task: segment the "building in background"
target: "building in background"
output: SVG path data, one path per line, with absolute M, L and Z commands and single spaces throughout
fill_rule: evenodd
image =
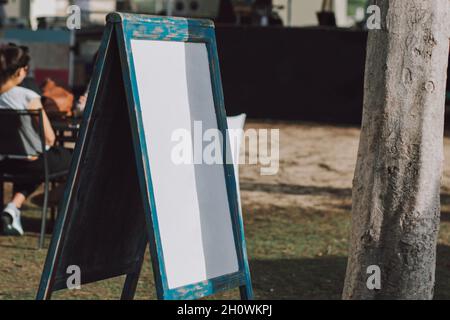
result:
M 26 45 L 32 49 L 34 65 L 32 69 L 39 80 L 49 76 L 83 92 L 92 72 L 93 56 L 97 52 L 107 13 L 118 10 L 138 13 L 208 18 L 215 18 L 219 29 L 223 24 L 270 25 L 280 25 L 297 27 L 318 25 L 317 14 L 321 9 L 322 0 L 10 0 L 5 7 L 8 17 L 26 21 L 15 26 L 12 24 L 0 32 L 0 41 L 11 41 Z M 338 26 L 343 27 L 353 25 L 353 17 L 364 11 L 366 0 L 334 0 L 334 9 Z M 81 30 L 74 32 L 66 28 L 67 8 L 71 5 L 78 5 L 82 11 L 82 21 Z M 245 55 L 247 42 L 257 44 L 262 30 L 249 28 L 221 28 L 230 32 L 245 32 L 253 37 L 244 43 L 243 47 L 236 48 L 237 56 L 241 54 Z M 219 19 L 224 7 L 231 8 L 234 19 Z M 24 30 L 19 25 L 28 25 L 38 31 Z M 280 30 L 267 30 L 274 37 L 278 37 Z M 278 23 L 271 23 L 264 19 L 265 13 Z M 265 12 L 264 6 L 269 8 L 277 13 Z M 302 35 L 301 30 L 294 35 Z M 317 33 L 318 40 L 323 35 Z M 293 37 L 294 33 L 289 33 L 289 37 Z M 273 49 L 267 48 L 268 54 Z M 223 39 L 223 32 L 219 34 Z
M 82 10 L 84 24 L 103 24 L 107 13 L 115 10 L 136 12 L 150 14 L 166 14 L 178 16 L 215 18 L 219 15 L 220 0 L 10 0 L 5 7 L 7 16 L 11 18 L 28 21 L 33 29 L 38 28 L 38 17 L 67 17 L 67 7 L 72 4 L 78 5 Z M 322 0 L 272 0 L 273 7 L 285 26 L 300 27 L 317 25 L 317 12 L 321 10 Z M 334 9 L 338 26 L 345 27 L 350 26 L 364 18 L 367 0 L 334 0 Z M 252 4 L 257 0 L 230 0 L 237 10 L 247 7 L 243 12 L 252 10 Z
M 25 20 L 31 28 L 35 29 L 38 27 L 40 18 L 63 18 L 67 17 L 67 9 L 71 4 L 78 5 L 82 9 L 83 17 L 87 22 L 92 23 L 103 24 L 106 13 L 116 10 L 116 0 L 9 0 L 6 6 L 5 6 L 7 17 L 15 21 L 19 20 L 20 21 Z
M 280 8 L 278 11 L 286 26 L 299 27 L 317 25 L 317 12 L 321 10 L 322 2 L 321 0 L 273 0 L 274 5 Z M 355 23 L 363 20 L 365 16 L 365 8 L 367 4 L 368 0 L 334 0 L 334 10 L 336 15 L 337 25 L 341 27 L 348 27 L 354 25 Z
M 30 26 L 34 29 L 36 29 L 38 25 L 38 21 L 37 18 L 44 16 L 51 17 L 64 16 L 69 2 L 68 0 L 9 0 L 5 8 L 8 19 L 12 21 L 12 23 L 17 22 L 22 25 L 24 24 Z

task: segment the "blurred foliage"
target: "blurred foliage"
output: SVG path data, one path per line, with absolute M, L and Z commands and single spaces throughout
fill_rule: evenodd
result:
M 348 0 L 348 15 L 353 17 L 354 15 L 355 17 L 358 8 L 364 8 L 367 6 L 368 2 L 368 0 Z

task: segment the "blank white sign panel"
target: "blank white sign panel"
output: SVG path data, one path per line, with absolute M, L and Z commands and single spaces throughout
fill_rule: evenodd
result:
M 168 285 L 172 289 L 234 273 L 239 270 L 223 166 L 218 164 L 177 164 L 172 161 L 172 151 L 177 142 L 172 141 L 172 135 L 176 130 L 183 129 L 188 130 L 193 140 L 195 121 L 202 121 L 203 131 L 218 128 L 214 104 L 207 49 L 205 44 L 167 41 L 132 40 L 131 44 L 141 108 L 158 221 Z

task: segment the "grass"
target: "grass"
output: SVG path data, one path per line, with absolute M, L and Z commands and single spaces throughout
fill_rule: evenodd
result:
M 255 125 L 281 127 L 281 158 L 279 175 L 272 177 L 260 177 L 252 167 L 243 166 L 241 172 L 241 185 L 246 237 L 254 290 L 257 299 L 340 299 L 345 276 L 350 225 L 351 197 L 351 184 L 359 134 L 358 129 L 294 124 L 289 125 L 264 123 Z M 20 238 L 0 237 L 0 299 L 34 299 L 42 270 L 46 250 L 36 251 L 39 223 L 39 208 L 30 201 L 24 211 L 24 224 L 26 235 Z M 442 194 L 442 220 L 439 238 L 435 295 L 435 299 L 450 299 L 450 171 L 446 164 Z M 119 299 L 124 279 L 122 277 L 84 286 L 78 291 L 62 291 L 54 294 L 53 299 Z M 147 253 L 136 295 L 136 299 L 155 299 L 155 293 L 149 253 Z M 239 299 L 238 290 L 233 290 L 212 298 Z M 450 151 L 450 139 L 446 138 L 446 152 Z
M 339 208 L 333 211 L 315 210 L 310 208 L 294 207 L 278 207 L 274 205 L 269 207 L 253 210 L 244 206 L 246 226 L 246 233 L 254 290 L 257 299 L 340 299 L 345 274 L 350 218 L 349 211 Z M 0 238 L 0 299 L 34 299 L 46 254 L 46 250 L 36 251 L 39 209 L 35 208 L 28 208 L 25 212 L 25 228 L 35 230 L 20 238 Z M 440 299 L 450 299 L 450 234 L 450 213 L 443 211 L 443 215 L 438 250 L 437 281 L 435 298 Z M 83 286 L 81 291 L 62 291 L 54 294 L 53 299 L 117 299 L 120 295 L 124 277 Z M 148 251 L 136 295 L 136 299 L 155 299 L 155 292 Z M 237 290 L 220 295 L 214 298 L 239 299 Z
M 339 299 L 345 273 L 347 240 L 346 236 L 349 226 L 349 213 L 345 211 L 327 213 L 322 211 L 295 207 L 290 208 L 273 206 L 254 210 L 244 205 L 248 250 L 255 294 L 257 299 Z M 0 299 L 34 299 L 46 254 L 45 250 L 40 251 L 36 250 L 39 222 L 39 208 L 28 205 L 24 213 L 24 228 L 30 231 L 22 238 L 0 238 Z M 53 299 L 117 299 L 120 295 L 124 277 L 83 286 L 81 291 L 62 291 L 54 294 Z M 136 299 L 155 299 L 155 294 L 149 254 L 148 251 L 136 295 Z M 214 298 L 239 299 L 238 291 L 234 290 L 220 295 Z

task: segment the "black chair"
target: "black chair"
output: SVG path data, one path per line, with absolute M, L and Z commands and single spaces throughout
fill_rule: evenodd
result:
M 0 110 L 0 157 L 7 159 L 13 159 L 24 160 L 39 156 L 38 154 L 27 154 L 21 141 L 19 131 L 24 121 L 31 120 L 35 125 L 39 134 L 41 142 L 42 150 L 46 150 L 42 110 Z M 45 239 L 46 225 L 48 206 L 48 199 L 51 185 L 64 179 L 67 175 L 69 171 L 55 172 L 50 173 L 48 165 L 47 154 L 47 150 L 42 153 L 43 163 L 42 173 L 35 175 L 23 174 L 15 172 L 5 172 L 9 169 L 2 168 L 0 174 L 0 204 L 3 204 L 4 182 L 19 183 L 37 182 L 44 183 L 44 196 L 42 212 L 41 230 L 38 245 L 39 249 L 43 248 Z

